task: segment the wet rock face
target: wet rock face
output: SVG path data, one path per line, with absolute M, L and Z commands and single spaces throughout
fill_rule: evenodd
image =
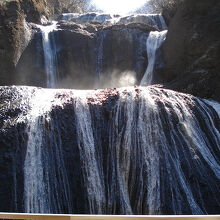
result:
M 4 1 L 0 3 L 0 65 L 0 85 L 10 85 L 16 83 L 16 67 L 21 56 L 23 52 L 29 43 L 31 39 L 32 34 L 29 26 L 26 21 L 31 22 L 40 23 L 41 15 L 46 14 L 46 9 L 45 2 L 42 0 L 37 1 L 33 0 L 24 0 L 18 1 L 15 0 L 11 1 Z
M 89 89 L 97 87 L 97 81 L 101 87 L 113 87 L 124 86 L 119 83 L 117 84 L 118 79 L 128 75 L 132 77 L 132 85 L 139 82 L 145 71 L 147 63 L 146 41 L 150 31 L 156 30 L 156 28 L 147 24 L 135 23 L 108 25 L 94 22 L 83 24 L 78 24 L 71 21 L 60 21 L 58 24 L 58 30 L 49 33 L 49 38 L 56 48 L 56 66 L 58 73 L 58 80 L 57 87 L 71 88 L 80 89 L 84 88 Z M 16 68 L 17 74 L 16 84 L 40 86 L 45 87 L 46 77 L 44 66 L 44 54 L 42 46 L 42 37 L 40 31 L 35 28 L 37 31 L 29 45 L 24 52 Z
M 179 91 L 190 93 L 202 97 L 210 98 L 219 101 L 220 85 L 220 66 L 219 62 L 220 52 L 220 17 L 219 15 L 220 5 L 219 1 L 215 0 L 208 1 L 204 0 L 200 1 L 192 1 L 186 0 L 178 9 L 175 15 L 170 22 L 168 35 L 163 48 L 163 53 L 166 67 L 161 73 L 162 81 L 168 83 L 167 87 Z
M 154 87 L 130 87 L 119 89 L 112 89 L 88 91 L 70 90 L 57 90 L 28 87 L 1 87 L 0 92 L 1 119 L 0 136 L 0 199 L 5 201 L 0 204 L 0 211 L 7 212 L 69 213 L 78 214 L 218 214 L 220 210 L 220 168 L 218 163 L 220 156 L 219 146 L 220 140 L 219 113 L 219 104 L 196 98 L 192 96 Z
M 57 62 L 58 66 L 59 78 L 57 87 L 72 88 L 81 89 L 87 87 L 91 89 L 95 83 L 97 79 L 96 74 L 96 44 L 95 35 L 94 31 L 95 27 L 87 30 L 82 27 L 73 23 L 64 25 L 65 30 L 62 30 L 62 23 L 61 25 L 61 29 L 53 35 L 56 43 L 57 51 Z
M 14 43 L 18 37 L 18 34 L 15 29 L 16 25 L 20 27 L 20 25 L 17 25 L 17 21 L 22 22 L 22 19 L 16 11 L 17 11 L 19 7 L 18 3 L 14 2 L 11 2 L 6 9 L 6 6 L 0 5 L 0 61 L 1 59 L 0 66 L 0 77 L 1 85 L 8 84 L 12 82 L 13 71 L 14 71 L 15 66 L 14 62 L 15 62 L 16 47 Z
M 28 106 L 28 99 L 17 93 L 17 89 L 15 87 L 11 87 L 8 90 L 7 87 L 1 87 L 0 90 L 1 95 L 0 98 L 0 125 L 1 129 L 0 136 L 0 179 L 1 177 L 0 186 L 0 196 L 3 201 L 0 205 L 0 209 L 7 212 L 18 211 L 23 209 L 23 205 L 16 200 L 23 200 L 23 189 L 24 181 L 23 169 L 25 156 L 26 152 L 26 148 L 27 136 L 25 131 L 26 127 L 25 123 L 17 123 L 18 118 L 22 114 L 26 114 Z M 16 192 L 15 184 L 18 186 L 19 190 Z M 13 103 L 11 107 L 7 106 L 10 102 Z M 23 98 L 23 104 L 20 102 Z

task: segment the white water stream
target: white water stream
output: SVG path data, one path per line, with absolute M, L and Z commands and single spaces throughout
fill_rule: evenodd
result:
M 43 26 L 42 25 L 38 25 L 38 26 L 41 30 L 42 35 L 42 39 L 44 55 L 44 59 L 45 71 L 47 75 L 46 78 L 46 84 L 47 88 L 55 88 L 56 86 L 58 75 L 57 77 L 56 62 L 56 45 L 54 41 L 53 35 L 50 34 L 57 29 L 57 22 L 53 21 L 51 25 Z
M 154 69 L 155 65 L 156 55 L 157 49 L 161 46 L 165 39 L 166 38 L 167 30 L 160 32 L 156 31 L 150 32 L 149 36 L 146 43 L 148 59 L 148 65 L 145 73 L 141 81 L 140 85 L 143 86 L 147 86 L 152 84 Z

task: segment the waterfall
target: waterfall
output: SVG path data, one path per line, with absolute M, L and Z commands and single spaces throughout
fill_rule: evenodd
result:
M 147 69 L 141 81 L 140 85 L 143 86 L 151 85 L 152 84 L 154 68 L 156 58 L 156 54 L 157 50 L 161 46 L 165 39 L 166 38 L 167 30 L 160 32 L 156 31 L 150 32 L 149 36 L 147 40 L 146 47 L 147 47 L 148 63 Z
M 24 189 L 25 210 L 28 214 L 29 212 L 44 213 L 46 209 L 47 210 L 49 211 L 48 206 L 47 208 L 46 191 L 43 176 L 42 153 L 42 127 L 39 125 L 41 124 L 39 120 L 41 120 L 36 118 L 35 120 L 31 121 L 30 121 L 28 134 L 28 141 L 27 145 L 28 145 L 25 161 L 24 168 L 24 173 L 25 177 L 24 181 L 25 191 Z M 40 197 L 41 199 L 38 198 Z
M 77 138 L 78 146 L 80 154 L 81 161 L 83 162 L 83 180 L 84 178 L 88 199 L 88 209 L 90 213 L 95 214 L 103 214 L 103 207 L 105 204 L 105 197 L 104 190 L 105 188 L 103 178 L 103 171 L 98 168 L 98 164 L 96 156 L 95 142 L 94 140 L 92 126 L 91 117 L 88 104 L 87 103 L 87 99 L 86 95 L 79 91 L 79 95 L 75 97 L 74 107 L 75 111 L 77 127 Z
M 168 28 L 164 19 L 162 15 L 159 15 L 159 18 L 161 26 L 163 30 L 167 30 Z
M 71 205 L 72 202 L 70 197 L 69 186 L 67 175 L 65 170 L 61 147 L 62 145 L 62 141 L 59 132 L 56 132 L 57 124 L 55 119 L 53 120 L 48 113 L 52 106 L 51 102 L 54 98 L 55 93 L 51 91 L 46 92 L 41 90 L 31 92 L 34 93 L 31 102 L 31 110 L 27 118 L 27 135 L 28 133 L 27 149 L 24 164 L 24 211 L 27 213 L 62 213 L 64 210 L 71 214 L 72 210 Z M 37 104 L 41 102 L 41 106 Z
M 56 45 L 54 41 L 55 41 L 53 34 L 51 34 L 57 27 L 57 22 L 52 22 L 52 24 L 47 26 L 37 25 L 40 29 L 42 34 L 42 40 L 44 55 L 44 61 L 46 76 L 46 84 L 47 88 L 55 88 L 56 86 L 57 77 L 56 60 Z
M 69 56 L 75 47 L 65 50 L 73 41 L 67 40 L 76 35 L 80 46 L 88 44 L 88 48 L 93 50 L 90 55 L 86 50 L 82 52 L 83 65 L 88 56 L 93 58 L 92 67 L 96 68 L 97 84 L 105 83 L 112 86 L 128 86 L 121 88 L 86 90 L 44 89 L 32 87 L 0 87 L 0 104 L 1 108 L 0 119 L 0 167 L 2 171 L 0 178 L 0 199 L 8 197 L 4 207 L 21 212 L 36 213 L 140 215 L 185 215 L 218 214 L 220 209 L 220 104 L 209 100 L 198 98 L 193 96 L 151 86 L 154 82 L 154 71 L 157 58 L 157 53 L 166 37 L 167 27 L 162 15 L 134 15 L 123 17 L 115 15 L 94 13 L 82 14 L 73 13 L 62 15 L 61 19 L 74 21 L 69 23 L 65 21 L 59 22 L 60 26 L 65 33 L 60 39 L 66 39 L 63 58 L 77 58 L 78 50 L 74 56 Z M 136 71 L 126 70 L 119 75 L 111 73 L 102 74 L 105 67 L 110 69 L 110 65 L 104 65 L 104 49 L 111 51 L 112 57 L 128 69 L 127 61 L 123 64 L 125 56 L 120 54 L 119 58 L 113 53 L 115 48 L 119 45 L 131 41 L 139 45 L 136 49 L 133 43 L 128 46 L 136 51 L 139 61 L 145 66 L 146 49 L 148 58 L 148 66 L 139 86 L 129 87 L 128 83 L 134 85 L 136 81 Z M 57 21 L 48 26 L 36 25 L 41 29 L 47 88 L 55 88 L 58 80 L 55 34 L 57 27 Z M 116 38 L 109 38 L 122 26 L 133 22 L 138 23 L 137 28 L 131 25 L 132 35 L 128 35 L 130 30 L 127 26 L 124 34 L 129 36 L 129 41 L 124 41 L 122 36 L 115 46 L 104 44 L 106 39 L 110 41 Z M 153 31 L 148 34 L 140 23 L 150 25 Z M 93 22 L 93 24 L 77 25 L 72 22 L 81 23 Z M 76 71 L 78 66 L 74 64 L 70 69 Z M 95 27 L 95 23 L 104 23 L 103 27 L 99 24 Z M 6 193 L 2 193 L 4 188 L 7 184 Z M 143 39 L 143 46 L 137 41 Z M 71 74 L 72 80 L 79 80 Z M 83 35 L 86 41 L 80 41 Z M 117 25 L 111 27 L 109 23 Z M 106 32 L 110 33 L 107 39 Z M 86 83 L 88 79 L 86 74 Z
M 33 103 L 31 112 L 29 113 L 28 122 L 28 132 L 27 130 L 28 135 L 27 150 L 24 165 L 24 192 L 25 208 L 25 212 L 30 213 L 28 212 L 43 213 L 48 213 L 51 211 L 47 196 L 48 196 L 44 176 L 44 170 L 42 156 L 43 158 L 43 140 L 45 124 L 45 118 L 40 117 L 40 113 L 43 113 L 43 109 L 40 109 L 37 103 L 44 97 L 39 97 L 43 94 L 41 92 L 38 96 L 36 95 L 32 100 Z M 46 103 L 44 103 L 45 108 L 48 104 L 45 106 Z
M 103 30 L 101 30 L 101 31 L 97 33 L 97 49 L 96 66 L 96 72 L 98 80 L 96 81 L 99 81 L 95 84 L 99 85 L 100 84 L 100 80 L 103 69 L 103 63 L 104 59 L 103 54 L 104 50 L 103 45 L 105 37 L 107 33 Z M 97 89 L 100 86 L 96 86 Z
M 214 212 L 208 203 L 211 199 L 213 207 L 219 207 L 220 177 L 220 129 L 219 125 L 220 105 L 214 102 L 175 92 L 152 87 L 125 87 L 127 88 L 89 91 L 35 89 L 31 94 L 32 98 L 30 111 L 27 117 L 28 127 L 27 133 L 28 137 L 26 156 L 24 166 L 24 196 L 26 212 L 55 213 L 121 214 L 205 214 Z M 66 158 L 73 163 L 71 170 Z

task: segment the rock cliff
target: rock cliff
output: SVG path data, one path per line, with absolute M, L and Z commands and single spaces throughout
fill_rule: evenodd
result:
M 1 1 L 0 4 L 0 65 L 0 79 L 1 85 L 5 85 L 12 84 L 16 76 L 15 73 L 15 68 L 21 55 L 25 49 L 29 42 L 32 34 L 27 23 L 27 22 L 31 22 L 40 23 L 41 16 L 46 14 L 46 9 L 45 11 L 46 6 L 44 0 L 37 0 L 39 1 L 31 0 L 14 0 L 10 1 Z
M 220 101 L 220 64 L 219 60 L 220 54 L 220 18 L 219 14 L 220 8 L 220 2 L 217 0 L 209 0 L 211 1 L 203 0 L 198 1 L 196 0 L 185 0 L 178 9 L 175 15 L 170 21 L 168 34 L 163 48 L 163 52 L 165 64 L 165 68 L 159 73 L 162 79 L 161 82 L 166 83 L 166 87 L 172 89 L 192 94 L 201 97 L 213 99 Z

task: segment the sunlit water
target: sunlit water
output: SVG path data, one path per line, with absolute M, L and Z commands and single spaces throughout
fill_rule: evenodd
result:
M 82 197 L 85 213 L 99 214 L 164 214 L 164 207 L 169 207 L 171 214 L 206 214 L 206 205 L 200 206 L 206 199 L 206 192 L 198 183 L 196 192 L 189 178 L 189 170 L 194 173 L 195 181 L 209 182 L 209 193 L 216 192 L 219 186 L 214 184 L 220 180 L 220 168 L 218 157 L 220 151 L 219 110 L 219 103 L 211 102 L 175 92 L 148 87 L 127 87 L 122 89 L 85 91 L 75 90 L 45 90 L 37 89 L 27 94 L 31 96 L 30 111 L 27 115 L 28 124 L 27 131 L 28 136 L 27 151 L 24 166 L 24 199 L 26 212 L 53 213 L 61 213 L 65 211 L 69 213 L 79 213 L 74 207 L 74 201 L 71 193 L 72 187 L 69 182 L 74 182 L 74 179 L 70 179 L 64 158 L 63 144 L 63 132 L 68 132 L 72 139 L 77 141 L 68 147 L 79 153 L 81 172 L 84 191 L 86 198 Z M 67 126 L 70 130 L 64 131 L 58 124 L 65 123 L 58 114 L 50 115 L 51 109 L 60 107 L 63 111 L 63 117 L 74 117 L 74 121 L 69 120 Z M 65 113 L 66 104 L 70 105 L 72 110 Z M 115 97 L 113 103 L 111 97 Z
M 53 34 L 49 34 L 51 33 L 57 29 L 57 22 L 53 21 L 51 25 L 41 26 L 43 25 L 38 25 L 39 29 L 40 28 L 42 35 L 42 42 L 44 54 L 44 63 L 46 75 L 46 84 L 47 88 L 55 88 L 57 83 L 57 78 L 58 78 L 57 74 L 56 63 L 56 45 L 55 41 L 54 36 Z
M 219 161 L 220 149 L 220 138 L 219 123 L 220 107 L 219 103 L 213 102 L 174 92 L 150 87 L 128 87 L 119 89 L 86 91 L 39 89 L 32 88 L 24 90 L 30 101 L 30 110 L 19 119 L 27 123 L 27 149 L 24 164 L 24 211 L 32 213 L 64 213 L 109 214 L 164 214 L 168 209 L 171 214 L 207 214 L 208 205 L 206 204 L 207 190 L 214 199 L 216 206 L 220 204 L 219 196 L 214 193 L 219 191 L 220 169 Z M 159 16 L 160 24 L 156 23 L 154 27 L 165 31 L 155 31 L 150 33 L 146 43 L 148 58 L 148 67 L 141 82 L 142 86 L 151 84 L 157 51 L 165 39 L 167 32 L 165 22 Z M 45 69 L 47 76 L 47 87 L 56 87 L 57 78 L 55 61 L 56 57 L 55 47 L 51 41 L 50 33 L 56 30 L 56 22 L 49 26 L 40 26 L 44 51 Z M 101 34 L 98 49 L 96 74 L 100 80 L 102 74 L 103 50 L 103 41 L 106 36 Z M 126 72 L 116 81 L 111 81 L 118 86 L 131 85 L 135 84 L 135 74 L 131 72 Z M 69 165 L 65 160 L 65 154 L 72 158 L 72 162 L 80 171 L 80 178 L 70 175 Z M 76 203 L 75 194 L 81 186 L 80 209 Z M 131 19 L 144 19 L 139 17 L 117 19 L 117 22 L 127 22 Z M 77 18 L 78 14 L 65 15 L 67 19 Z M 63 150 L 67 140 L 71 139 L 68 146 L 68 152 Z M 105 21 L 105 17 L 94 18 L 99 21 Z M 74 162 L 75 154 L 77 154 L 78 164 Z M 197 183 L 192 183 L 192 178 Z M 152 16 L 148 16 L 152 21 Z M 74 183 L 73 187 L 70 183 Z
M 160 32 L 156 31 L 150 32 L 149 36 L 147 40 L 146 44 L 148 59 L 148 65 L 145 73 L 141 81 L 140 85 L 143 86 L 147 86 L 152 84 L 153 77 L 155 64 L 156 57 L 156 53 L 166 38 L 167 30 Z

